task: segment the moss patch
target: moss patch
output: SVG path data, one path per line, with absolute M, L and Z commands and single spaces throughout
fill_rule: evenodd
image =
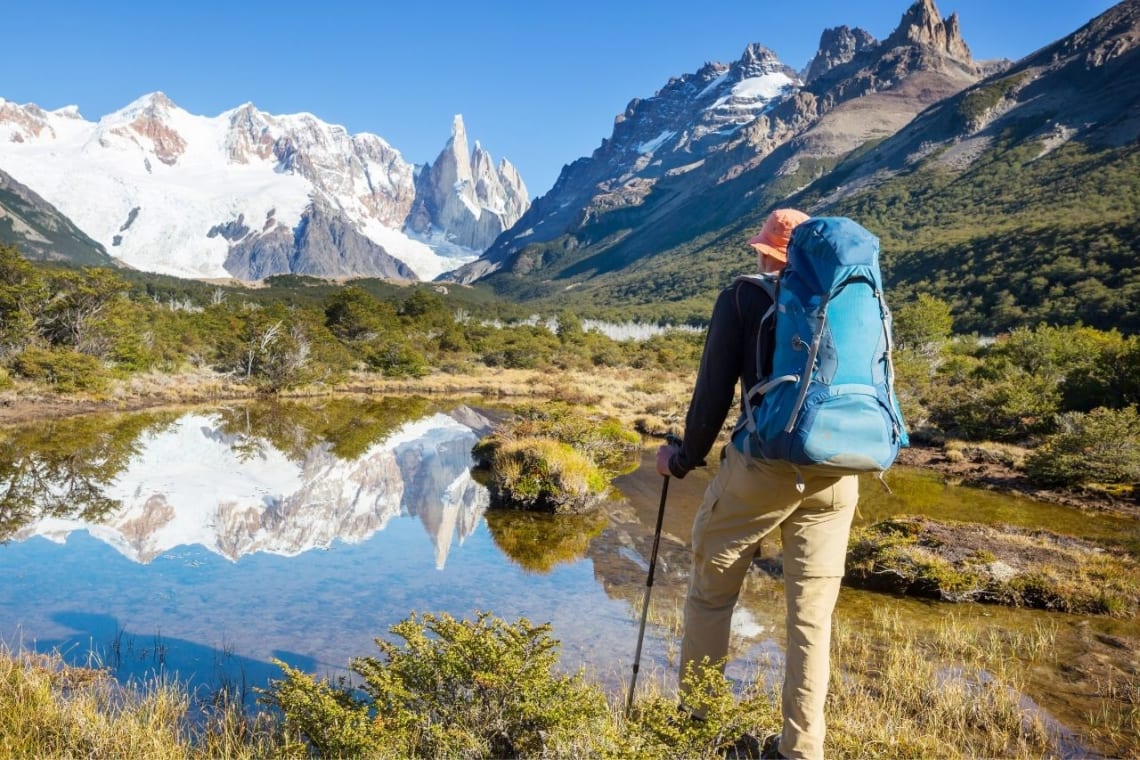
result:
M 935 521 L 924 517 L 899 517 L 854 531 L 849 545 L 847 582 L 856 586 L 954 602 L 970 601 L 1124 617 L 1136 614 L 1140 605 L 1140 565 L 1126 553 L 1045 530 L 1028 530 L 1011 527 Z

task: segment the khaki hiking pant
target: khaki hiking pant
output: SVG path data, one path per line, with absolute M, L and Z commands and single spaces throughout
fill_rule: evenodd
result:
M 805 490 L 798 492 L 796 471 L 784 463 L 750 460 L 729 443 L 719 471 L 707 489 L 694 521 L 692 537 L 693 563 L 685 606 L 684 630 L 681 649 L 681 674 L 707 657 L 710 663 L 723 665 L 727 656 L 732 614 L 745 576 L 763 538 L 778 528 L 781 536 L 786 603 L 786 655 L 782 702 L 783 724 L 778 751 L 787 758 L 823 758 L 825 728 L 824 707 L 829 680 L 831 620 L 844 571 L 847 543 L 858 496 L 857 476 L 823 476 L 801 469 Z

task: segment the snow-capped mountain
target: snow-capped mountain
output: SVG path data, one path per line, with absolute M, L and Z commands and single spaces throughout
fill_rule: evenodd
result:
M 442 570 L 452 543 L 470 536 L 488 505 L 488 492 L 471 478 L 471 448 L 480 435 L 469 424 L 474 413 L 463 408 L 452 415 L 437 414 L 405 425 L 352 461 L 336 458 L 327 443 L 311 448 L 299 460 L 285 456 L 266 440 L 223 433 L 215 416 L 193 413 L 139 441 L 136 454 L 102 494 L 122 505 L 96 524 L 74 517 L 46 517 L 15 532 L 14 541 L 39 536 L 61 542 L 74 530 L 85 530 L 134 561 L 146 563 L 176 547 L 195 544 L 233 560 L 256 551 L 291 556 L 338 541 L 357 544 L 385 527 L 394 516 L 418 516 L 433 541 L 436 565 Z M 481 418 L 481 429 L 490 424 Z
M 576 287 L 593 273 L 617 270 L 744 216 L 760 202 L 770 202 L 798 187 L 771 188 L 782 179 L 808 173 L 811 166 L 828 166 L 861 145 L 893 134 L 929 105 L 964 89 L 1009 62 L 975 62 L 961 36 L 956 14 L 943 20 L 932 0 L 915 0 L 888 39 L 878 42 L 866 30 L 840 27 L 823 31 L 817 54 L 801 76 L 763 46 L 751 43 L 732 64 L 707 63 L 696 71 L 672 79 L 650 98 L 632 100 L 616 120 L 612 134 L 590 155 L 565 166 L 550 192 L 537 199 L 519 221 L 477 260 L 442 277 L 467 283 L 497 272 L 547 282 L 552 290 Z
M 528 192 L 516 169 L 504 160 L 496 167 L 478 142 L 470 154 L 461 116 L 455 116 L 452 138 L 435 163 L 419 166 L 406 162 L 398 151 L 375 134 L 354 134 L 304 113 L 274 117 L 246 104 L 214 117 L 189 114 L 161 93 L 151 93 L 94 123 L 84 119 L 75 106 L 48 112 L 32 104 L 20 105 L 0 100 L 0 168 L 51 204 L 124 264 L 138 269 L 187 277 L 256 279 L 284 273 L 336 276 L 370 275 L 404 279 L 430 279 L 475 258 L 528 208 Z

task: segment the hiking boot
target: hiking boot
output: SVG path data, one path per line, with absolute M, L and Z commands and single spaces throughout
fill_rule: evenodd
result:
M 769 734 L 764 740 L 758 756 L 763 760 L 781 759 L 785 757 L 779 751 L 779 746 L 780 734 Z
M 754 736 L 748 733 L 744 733 L 734 742 L 730 745 L 721 748 L 718 753 L 729 760 L 757 760 L 763 757 L 761 753 L 761 745 L 758 739 Z

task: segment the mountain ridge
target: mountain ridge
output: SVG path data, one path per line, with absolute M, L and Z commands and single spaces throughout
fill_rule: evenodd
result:
M 899 298 L 933 292 L 962 310 L 959 328 L 988 331 L 1007 329 L 1031 318 L 1082 320 L 1095 325 L 1130 324 L 1127 305 L 1138 236 L 1130 232 L 1140 193 L 1129 173 L 1137 141 L 1139 0 L 1125 0 L 1068 36 L 1044 46 L 1018 61 L 973 59 L 956 13 L 943 18 L 932 0 L 917 0 L 904 11 L 896 28 L 881 41 L 856 26 L 824 29 L 817 52 L 801 73 L 789 68 L 761 43 L 750 43 L 736 62 L 707 64 L 666 82 L 651 98 L 632 98 L 596 150 L 565 165 L 552 189 L 520 212 L 478 259 L 441 273 L 436 279 L 477 285 L 506 299 L 601 317 L 600 308 L 618 308 L 644 319 L 702 320 L 719 286 L 753 264 L 744 239 L 776 205 L 797 205 L 810 213 L 852 215 L 884 240 L 883 269 Z M 432 229 L 430 220 L 460 216 L 494 194 L 504 210 L 511 201 L 502 180 L 514 168 L 504 161 L 496 169 L 477 141 L 471 150 L 460 122 L 435 162 L 414 173 L 414 200 L 404 218 L 407 230 Z M 234 265 L 251 277 L 284 269 L 318 275 L 293 257 L 296 235 L 310 228 L 307 223 L 280 229 L 276 249 L 267 242 L 256 251 L 236 250 Z M 337 228 L 333 211 L 314 206 L 308 211 L 323 239 L 348 240 L 334 251 L 347 269 L 382 257 L 365 243 L 353 246 L 353 227 Z M 263 210 L 214 222 L 207 231 L 236 248 L 245 235 L 271 220 Z M 241 155 L 272 155 L 280 148 L 291 171 L 310 170 L 298 147 L 269 140 L 249 140 L 234 148 Z M 473 214 L 448 223 L 456 236 L 496 233 Z M 168 159 L 184 149 L 168 136 L 153 130 L 146 138 L 161 143 Z M 1106 236 L 1085 263 L 1080 256 L 1093 226 Z M 1074 302 L 1064 291 L 1078 285 L 1096 298 Z M 448 185 L 471 189 L 465 198 L 437 192 Z M 1044 283 L 1024 284 L 1023 273 L 1042 271 Z M 376 276 L 406 280 L 407 273 L 388 269 Z M 1061 245 L 1058 268 L 1044 252 Z M 136 224 L 128 212 L 119 226 Z M 1017 272 L 1003 262 L 1018 260 Z
M 65 261 L 98 266 L 119 266 L 118 262 L 108 254 L 103 246 L 89 237 L 56 208 L 30 189 L 0 169 L 0 244 L 20 243 L 27 257 L 48 261 Z
M 734 170 L 688 187 L 676 177 L 658 179 L 638 202 L 606 208 L 589 220 L 583 215 L 539 241 L 519 240 L 516 230 L 537 227 L 537 217 L 558 201 L 545 196 L 477 262 L 450 273 L 445 280 L 484 268 L 477 280 L 504 297 L 594 315 L 605 306 L 637 319 L 703 322 L 719 287 L 755 264 L 744 242 L 772 207 L 793 204 L 814 215 L 851 215 L 884 239 L 883 266 L 893 291 L 903 300 L 923 291 L 946 299 L 959 314 L 957 327 L 990 333 L 1038 319 L 1105 327 L 1136 325 L 1128 307 L 1138 238 L 1131 231 L 1140 193 L 1128 170 L 1137 145 L 1137 78 L 1138 0 L 1124 1 L 1076 31 L 1017 62 L 965 60 L 957 22 L 941 21 L 932 2 L 921 0 L 913 4 L 888 40 L 922 40 L 891 48 L 851 32 L 828 30 L 821 39 L 819 74 L 748 124 L 749 136 L 714 158 Z M 1091 224 L 1109 236 L 1099 249 L 1132 253 L 1094 253 L 1092 273 L 1078 275 Z M 1046 253 L 1051 245 L 1065 245 L 1065 267 L 1055 266 Z M 1049 295 L 1079 284 L 1094 300 Z M 1018 271 L 1002 266 L 1002 251 L 1017 251 Z M 1032 287 L 1017 283 L 1036 269 L 1048 274 Z M 975 291 L 962 292 L 953 285 L 968 280 Z M 1102 153 L 1098 141 L 1115 147 L 1116 153 Z M 1063 195 L 1040 190 L 1074 186 Z M 963 260 L 977 262 L 966 273 L 959 271 Z M 924 180 L 936 164 L 941 175 Z M 1049 226 L 1056 234 L 1032 233 Z M 1014 220 L 1032 234 L 1018 233 Z
M 975 63 L 959 33 L 957 20 L 943 21 L 931 0 L 917 0 L 903 16 L 897 29 L 881 43 L 865 32 L 823 31 L 819 50 L 807 69 L 816 73 L 807 83 L 760 44 L 749 45 L 740 59 L 731 65 L 707 64 L 696 73 L 673 79 L 649 100 L 634 99 L 616 121 L 613 134 L 590 156 L 566 166 L 550 193 L 536 200 L 525 215 L 476 261 L 447 274 L 441 279 L 472 282 L 505 268 L 526 273 L 535 271 L 535 256 L 517 256 L 530 245 L 568 236 L 567 245 L 575 250 L 594 247 L 616 230 L 637 230 L 642 249 L 667 247 L 675 236 L 667 219 L 695 197 L 765 166 L 769 180 L 793 173 L 802 158 L 838 158 L 869 139 L 885 137 L 903 126 L 923 108 L 975 82 L 996 65 Z M 840 121 L 825 118 L 852 102 L 866 103 L 875 95 L 881 102 L 868 124 L 848 122 L 830 133 L 814 128 Z M 677 136 L 655 144 L 650 156 L 631 157 L 628 146 L 651 142 L 666 119 Z M 779 151 L 795 139 L 813 138 L 803 149 L 783 160 Z M 741 91 L 761 94 L 740 108 L 736 95 Z M 727 102 L 737 110 L 726 120 L 717 118 Z M 543 252 L 544 268 L 563 255 Z M 617 254 L 628 262 L 641 254 L 636 250 Z M 727 87 L 730 96 L 711 98 Z
M 496 168 L 480 145 L 468 154 L 461 115 L 454 118 L 451 139 L 435 164 L 446 161 L 465 167 L 469 183 L 436 187 L 430 181 L 432 165 L 412 166 L 385 139 L 370 133 L 351 134 L 308 113 L 274 116 L 247 103 L 211 118 L 185 112 L 160 91 L 145 95 L 92 123 L 72 107 L 49 112 L 31 104 L 21 106 L 0 99 L 0 168 L 48 201 L 117 258 L 136 269 L 192 277 L 235 277 L 246 279 L 293 273 L 327 276 L 366 275 L 408 280 L 429 278 L 476 256 L 529 205 L 527 189 L 516 169 L 505 159 Z M 440 200 L 419 209 L 413 221 L 413 209 L 424 192 Z M 479 165 L 478 179 L 469 170 L 473 161 Z M 228 228 L 229 237 L 209 232 Z

